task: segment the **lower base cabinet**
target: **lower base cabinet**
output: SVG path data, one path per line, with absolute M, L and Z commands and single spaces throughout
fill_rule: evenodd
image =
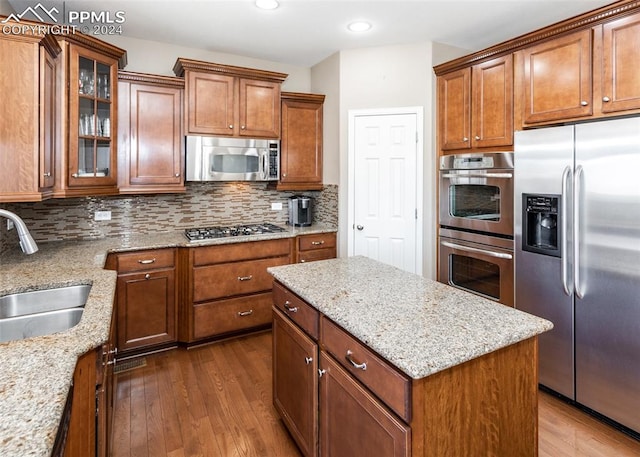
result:
M 320 356 L 320 403 L 319 407 L 320 423 L 320 438 L 319 447 L 321 456 L 376 456 L 403 457 L 411 455 L 411 428 L 400 420 L 366 389 L 345 371 L 332 357 L 321 351 Z
M 273 287 L 274 318 L 273 325 L 273 400 L 276 409 L 305 457 L 434 457 L 503 456 L 536 457 L 538 436 L 537 413 L 537 338 L 533 337 L 420 379 L 411 379 L 369 348 L 276 281 Z

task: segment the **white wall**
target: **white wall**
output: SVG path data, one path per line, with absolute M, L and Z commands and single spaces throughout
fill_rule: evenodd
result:
M 218 52 L 169 44 L 115 35 L 100 37 L 112 44 L 126 50 L 128 63 L 124 70 L 129 71 L 171 76 L 175 76 L 172 70 L 177 58 L 181 57 L 223 64 L 253 68 L 284 73 L 289 75 L 282 85 L 282 90 L 297 92 L 310 92 L 311 69 L 307 67 L 302 67 Z
M 8 2 L 8 0 L 0 0 L 0 15 L 8 16 L 9 15 L 15 12 L 14 10 Z
M 370 109 L 424 106 L 424 189 L 433 188 L 433 165 L 434 160 L 432 120 L 432 71 L 431 66 L 432 46 L 430 42 L 396 46 L 391 46 L 344 51 L 330 57 L 312 68 L 313 89 L 329 89 L 338 94 L 339 102 L 325 107 L 325 121 L 338 122 L 338 131 L 325 131 L 325 142 L 332 145 L 331 149 L 325 147 L 325 172 L 335 180 L 335 165 L 338 164 L 339 194 L 339 255 L 344 256 L 347 251 L 347 237 L 352 233 L 347 225 L 349 177 L 348 168 L 348 111 L 354 109 Z M 425 231 L 423 235 L 423 275 L 427 277 L 434 276 L 435 235 L 430 222 L 434 216 L 434 207 L 429 203 L 423 207 Z M 340 74 L 337 82 L 332 72 Z M 338 146 L 332 150 L 333 143 Z M 427 197 L 424 202 L 431 202 Z

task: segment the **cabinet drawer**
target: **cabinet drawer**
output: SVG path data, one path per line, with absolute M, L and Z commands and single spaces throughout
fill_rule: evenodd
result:
M 272 320 L 271 301 L 271 292 L 254 295 L 194 305 L 193 320 L 194 318 L 193 333 L 194 339 L 198 339 L 270 324 Z
M 198 302 L 237 295 L 246 294 L 270 290 L 272 286 L 272 276 L 266 271 L 268 267 L 290 264 L 289 257 L 281 257 L 214 265 L 194 268 L 193 275 L 193 301 Z
M 307 333 L 311 337 L 316 340 L 318 339 L 319 329 L 319 312 L 278 283 L 274 281 L 273 286 L 273 302 L 275 307 L 280 310 Z
M 321 345 L 342 365 L 385 403 L 391 409 L 409 424 L 411 417 L 411 382 L 409 378 L 399 372 L 387 362 L 324 316 L 321 321 L 320 337 Z M 356 367 L 357 364 L 367 365 L 360 367 Z
M 193 266 L 199 266 L 238 261 L 263 258 L 285 256 L 290 256 L 291 248 L 291 238 L 284 239 L 250 242 L 237 243 L 225 245 L 202 247 L 195 248 L 193 258 Z
M 322 234 L 306 235 L 298 237 L 298 250 L 301 251 L 329 248 L 336 248 L 336 233 L 320 233 Z
M 156 269 L 163 268 L 172 268 L 175 262 L 173 249 L 158 249 L 156 250 L 148 250 L 117 254 L 117 269 L 118 273 L 123 273 Z
M 328 249 L 319 249 L 307 251 L 299 252 L 298 255 L 298 263 L 302 263 L 320 260 L 331 259 L 336 258 L 336 248 Z

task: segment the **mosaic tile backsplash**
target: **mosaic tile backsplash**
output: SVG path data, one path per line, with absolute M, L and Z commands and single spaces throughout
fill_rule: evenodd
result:
M 191 227 L 233 224 L 269 222 L 284 225 L 288 219 L 287 199 L 295 194 L 313 197 L 315 206 L 314 222 L 338 226 L 338 189 L 336 185 L 328 185 L 321 191 L 297 192 L 285 192 L 268 189 L 266 183 L 233 182 L 229 183 L 188 183 L 186 194 L 168 194 L 57 199 L 34 203 L 22 203 L 2 204 L 2 207 L 18 214 L 25 222 L 36 242 L 83 239 L 93 239 L 130 233 L 139 234 L 179 230 Z M 15 230 L 7 232 L 5 219 L 0 219 L 0 254 L 19 242 Z M 111 221 L 94 221 L 94 211 L 112 211 Z M 282 202 L 283 210 L 270 210 L 273 202 Z

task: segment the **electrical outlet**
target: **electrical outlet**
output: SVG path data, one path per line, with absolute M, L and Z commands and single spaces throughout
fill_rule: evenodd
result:
M 94 220 L 97 221 L 107 221 L 111 220 L 111 211 L 96 211 L 94 215 Z
M 271 210 L 281 210 L 283 209 L 283 205 L 282 202 L 272 202 L 271 205 Z
M 14 229 L 14 222 L 11 220 L 7 220 L 7 230 L 9 231 Z

